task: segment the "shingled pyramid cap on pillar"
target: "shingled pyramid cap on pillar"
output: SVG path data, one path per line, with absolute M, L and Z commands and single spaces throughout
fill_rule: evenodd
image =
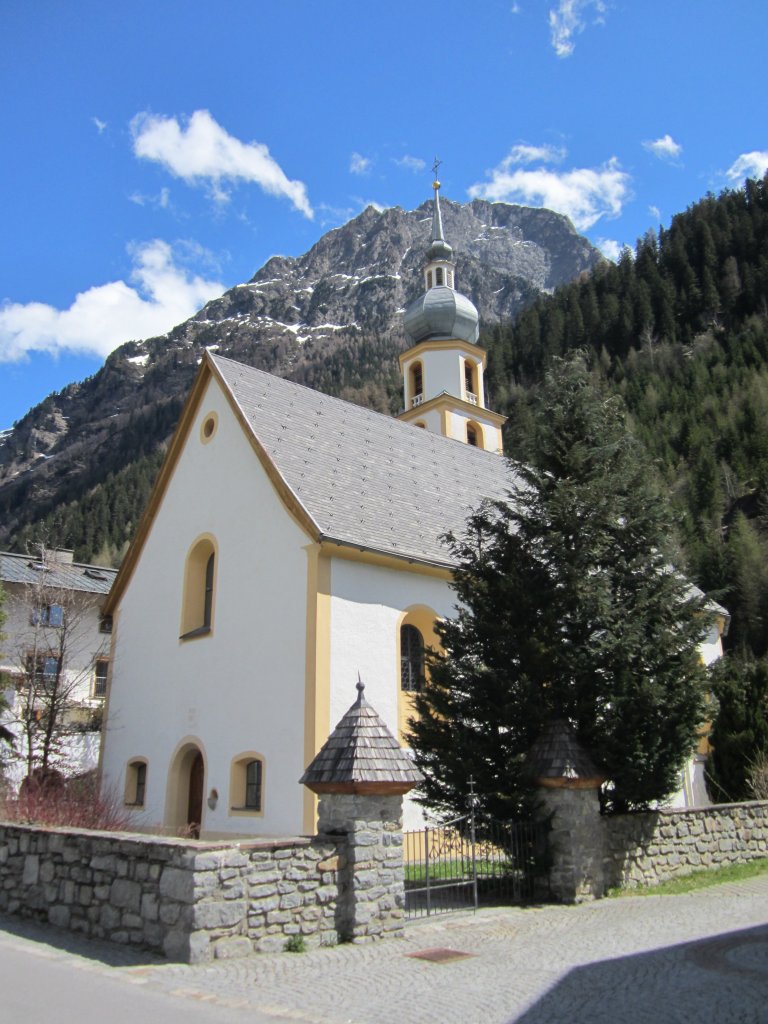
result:
M 299 781 L 315 793 L 404 794 L 422 781 L 422 774 L 399 744 L 386 725 L 364 697 L 364 684 L 358 679 L 358 698 L 342 718 L 326 742 L 307 768 Z
M 548 723 L 533 744 L 526 759 L 527 771 L 537 785 L 547 788 L 596 789 L 605 781 L 605 776 L 601 774 L 587 753 L 579 743 L 573 730 L 565 719 L 555 719 Z

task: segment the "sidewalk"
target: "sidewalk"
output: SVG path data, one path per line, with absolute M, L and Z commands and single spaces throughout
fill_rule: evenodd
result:
M 45 949 L 48 957 L 116 975 L 149 993 L 163 993 L 188 1006 L 202 1002 L 227 1010 L 228 1021 L 298 1021 L 307 1024 L 547 1024 L 660 1024 L 709 1020 L 724 1024 L 768 1024 L 768 875 L 746 882 L 723 885 L 681 896 L 622 898 L 572 907 L 506 908 L 437 918 L 408 925 L 406 938 L 361 946 L 346 945 L 299 954 L 274 954 L 194 966 L 161 963 L 131 951 L 82 940 L 7 917 L 0 920 L 0 962 L 6 945 L 32 953 Z M 407 954 L 442 948 L 471 955 L 441 962 L 413 958 Z

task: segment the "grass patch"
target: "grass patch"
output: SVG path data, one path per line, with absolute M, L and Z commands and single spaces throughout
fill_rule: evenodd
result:
M 768 873 L 768 858 L 759 858 L 744 864 L 729 865 L 717 868 L 702 870 L 652 886 L 645 886 L 634 888 L 612 888 L 605 894 L 610 897 L 657 895 L 677 895 L 725 883 L 743 881 L 763 874 Z

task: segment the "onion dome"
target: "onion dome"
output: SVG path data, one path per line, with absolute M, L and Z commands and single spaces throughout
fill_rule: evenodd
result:
M 479 317 L 476 307 L 468 298 L 455 290 L 455 272 L 452 246 L 444 239 L 439 195 L 440 183 L 437 179 L 433 182 L 434 196 L 431 240 L 426 252 L 427 260 L 424 271 L 426 292 L 409 305 L 405 312 L 403 324 L 405 332 L 414 345 L 427 340 L 453 339 L 461 340 L 476 344 L 479 336 Z M 436 174 L 439 162 L 436 160 L 434 169 Z
M 476 307 L 467 297 L 446 286 L 437 286 L 430 289 L 411 303 L 405 311 L 403 323 L 405 332 L 414 344 L 429 339 L 457 339 L 476 344 L 479 336 L 479 317 Z

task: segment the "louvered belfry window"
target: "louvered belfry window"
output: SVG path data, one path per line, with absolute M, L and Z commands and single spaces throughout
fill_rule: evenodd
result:
M 417 692 L 421 690 L 424 679 L 424 662 L 425 650 L 423 637 L 419 630 L 411 625 L 403 625 L 401 629 L 401 687 L 403 691 L 412 692 Z

